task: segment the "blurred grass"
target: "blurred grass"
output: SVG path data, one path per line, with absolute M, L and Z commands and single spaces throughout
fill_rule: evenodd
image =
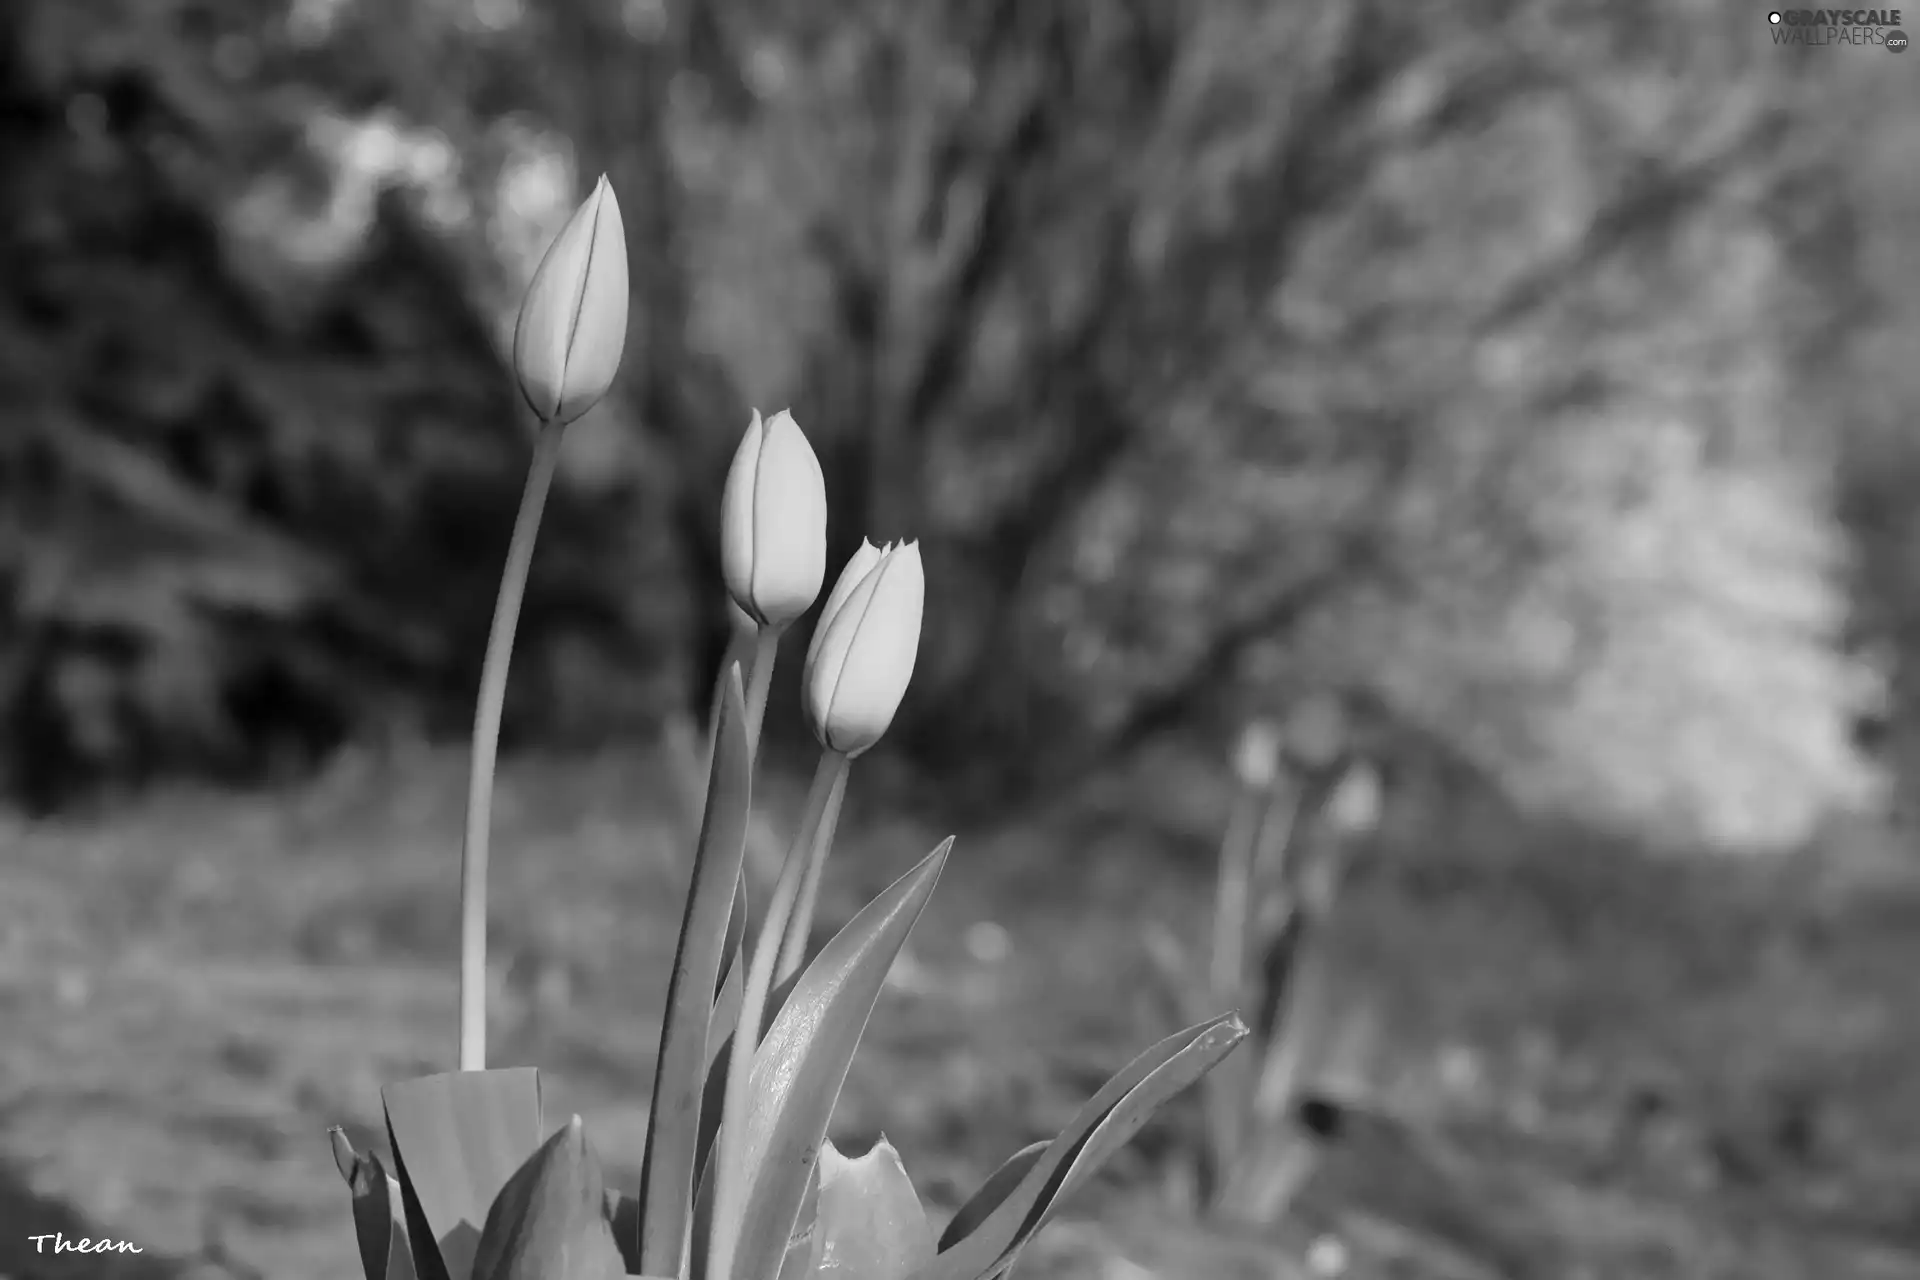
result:
M 1678 863 L 1536 829 L 1437 844 L 1362 867 L 1333 939 L 1340 998 L 1378 1023 L 1379 1050 L 1344 1082 L 1365 1108 L 1339 1136 L 1280 1242 L 1296 1253 L 1338 1236 L 1352 1275 L 1870 1277 L 1920 1274 L 1920 997 L 1920 881 L 1905 869 L 1829 856 L 1817 877 L 1792 864 Z M 380 1082 L 451 1066 L 461 756 L 346 756 L 328 775 L 295 790 L 251 796 L 173 791 L 111 813 L 0 829 L 0 1159 L 29 1187 L 149 1251 L 285 1280 L 347 1278 L 355 1266 L 347 1203 L 323 1139 L 327 1125 L 347 1121 L 356 1144 L 377 1138 Z M 947 1213 L 1002 1157 L 1058 1125 L 1105 1074 L 1157 1036 L 1139 934 L 1148 916 L 1198 928 L 1211 830 L 1141 825 L 1091 800 L 1001 831 L 962 830 L 953 863 L 878 1009 L 835 1122 L 835 1137 L 857 1150 L 884 1128 L 937 1213 Z M 496 837 L 494 1063 L 542 1066 L 552 1121 L 580 1110 L 617 1181 L 632 1182 L 684 869 L 668 765 L 643 753 L 520 760 L 503 775 Z M 1045 1235 L 1026 1274 L 1091 1275 L 1117 1250 L 1172 1276 L 1273 1275 L 1264 1247 L 1178 1226 L 1156 1207 L 1167 1129 L 1156 1125 L 1082 1206 L 1088 1221 Z M 911 821 L 858 776 L 822 904 L 823 926 L 837 923 L 945 833 Z M 97 1260 L 43 1260 L 47 1276 L 104 1275 Z M 797 788 L 777 778 L 762 801 L 778 813 L 798 807 Z M 1423 1186 L 1407 1172 L 1424 1163 L 1441 1171 Z

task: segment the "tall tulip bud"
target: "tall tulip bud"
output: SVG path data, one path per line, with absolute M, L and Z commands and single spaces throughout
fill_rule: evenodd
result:
M 563 425 L 580 417 L 603 397 L 613 382 L 625 346 L 629 288 L 625 236 L 618 203 L 604 174 L 587 199 L 579 206 L 544 256 L 524 297 L 516 326 L 513 349 L 514 370 L 523 396 L 543 425 Z
M 910 542 L 879 549 L 864 541 L 834 586 L 810 646 L 804 676 L 806 714 L 816 736 L 827 749 L 852 757 L 872 747 L 887 730 L 910 681 L 917 654 L 924 602 L 924 575 L 917 543 Z
M 824 476 L 814 452 L 789 412 L 783 410 L 764 423 L 757 411 L 733 459 L 723 493 L 721 544 L 723 572 L 728 590 L 738 607 L 763 627 L 785 627 L 812 607 L 824 579 L 827 513 Z

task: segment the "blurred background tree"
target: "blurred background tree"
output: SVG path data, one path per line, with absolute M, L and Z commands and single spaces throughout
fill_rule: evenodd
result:
M 824 458 L 835 499 L 835 558 L 869 538 L 922 537 L 935 590 L 897 748 L 956 788 L 1005 796 L 1091 775 L 1148 742 L 1326 687 L 1450 750 L 1517 799 L 1657 836 L 1744 847 L 1798 842 L 1834 812 L 1874 805 L 1904 758 L 1919 630 L 1909 495 L 1920 478 L 1914 304 L 1889 286 L 1912 275 L 1914 81 L 1884 50 L 1774 48 L 1763 20 L 1700 1 L 1316 6 L 1267 0 L 960 0 L 946 5 L 638 0 L 17 0 L 5 10 L 0 481 L 0 677 L 13 790 L 44 807 L 91 783 L 174 769 L 300 768 L 356 736 L 461 732 L 527 437 L 501 357 L 519 290 L 576 194 L 605 169 L 626 209 L 637 300 L 623 389 L 569 438 L 565 483 L 535 571 L 509 726 L 521 742 L 646 733 L 669 710 L 697 706 L 724 633 L 711 512 L 748 407 L 792 407 Z

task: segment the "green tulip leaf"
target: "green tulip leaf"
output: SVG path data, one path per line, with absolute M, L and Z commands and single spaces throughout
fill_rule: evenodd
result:
M 633 1275 L 643 1274 L 639 1260 L 641 1208 L 637 1197 L 609 1188 L 606 1194 L 606 1215 L 611 1225 L 626 1274 Z
M 688 1273 L 690 1280 L 706 1280 L 709 1271 L 707 1253 L 711 1243 L 712 1220 L 718 1160 L 709 1143 L 709 1150 L 702 1156 L 693 1204 Z M 718 1103 L 717 1097 L 714 1104 L 717 1115 Z
M 587 1141 L 579 1115 L 552 1135 L 509 1179 L 490 1208 L 472 1262 L 474 1280 L 623 1280 L 626 1272 L 606 1210 L 606 1195 L 600 1163 Z
M 823 1238 L 818 1228 L 818 1218 L 821 1190 L 820 1168 L 817 1163 L 809 1174 L 803 1199 L 783 1257 L 778 1280 L 809 1280 L 816 1275 L 821 1262 Z
M 442 1073 L 388 1085 L 382 1091 L 388 1130 L 406 1206 L 406 1223 L 420 1280 L 471 1280 L 473 1256 L 487 1213 L 505 1183 L 540 1145 L 541 1101 L 538 1073 L 531 1067 Z
M 894 1280 L 934 1260 L 934 1238 L 923 1207 L 894 1148 L 883 1136 L 866 1155 L 851 1160 L 841 1155 L 829 1140 L 822 1147 L 817 1169 L 818 1203 L 815 1227 L 815 1266 L 810 1275 L 837 1280 Z
M 822 950 L 802 974 L 756 1051 L 751 1067 L 748 1111 L 726 1122 L 743 1124 L 739 1170 L 722 1170 L 722 1179 L 742 1176 L 744 1185 L 731 1277 L 747 1280 L 772 1274 L 783 1257 L 833 1109 L 859 1041 L 891 966 L 933 889 L 953 843 L 951 837 L 858 913 Z
M 405 1198 L 399 1180 L 388 1174 L 377 1153 L 355 1154 L 342 1129 L 336 1127 L 330 1131 L 336 1163 L 348 1183 L 352 1196 L 352 1206 L 357 1239 L 366 1280 L 415 1280 L 415 1271 L 406 1224 Z
M 1086 1184 L 1102 1165 L 1131 1141 L 1162 1107 L 1221 1064 L 1247 1035 L 1247 1027 L 1237 1015 L 1227 1015 L 1174 1059 L 1157 1068 L 1118 1105 L 1113 1108 L 1074 1153 L 1063 1177 L 1047 1191 L 1022 1230 L 1021 1245 L 1052 1220 L 1063 1203 Z
M 710 1075 L 716 1062 L 726 1062 L 725 1049 L 730 1045 L 733 1028 L 737 1023 L 743 998 L 747 965 L 744 954 L 735 952 L 719 984 L 711 1011 L 705 1057 L 705 1069 Z
M 726 931 L 721 950 L 722 960 L 721 983 L 736 968 L 740 967 L 748 922 L 748 902 L 744 858 L 742 871 L 737 881 L 727 921 Z M 720 986 L 716 984 L 715 993 L 716 1001 L 720 992 Z
M 1013 1192 L 1033 1166 L 1052 1144 L 1049 1140 L 1041 1140 L 1021 1149 L 1001 1165 L 958 1210 L 939 1239 L 938 1251 L 943 1252 L 978 1228 Z
M 742 954 L 722 985 L 721 997 L 716 1001 L 707 1054 L 707 1079 L 703 1094 L 696 1158 L 697 1167 L 703 1167 L 711 1150 L 722 1116 L 732 1037 L 744 995 L 745 958 Z M 768 1004 L 768 1015 L 776 1018 L 801 976 L 796 973 L 772 990 Z
M 730 669 L 716 738 L 704 816 L 669 987 L 644 1153 L 640 1194 L 642 1271 L 669 1274 L 680 1270 L 691 1205 L 710 1026 L 728 938 L 744 935 L 744 917 L 737 935 L 731 921 L 744 910 L 741 882 L 751 796 L 752 749 L 748 739 L 744 696 L 737 667 Z
M 1147 1050 L 1117 1074 L 1085 1104 L 996 1207 L 962 1235 L 950 1229 L 934 1262 L 911 1273 L 908 1280 L 977 1280 L 1002 1273 L 1038 1227 L 1047 1220 L 1060 1196 L 1132 1137 L 1166 1101 L 1201 1077 L 1246 1035 L 1246 1027 L 1237 1015 L 1228 1014 L 1179 1032 Z

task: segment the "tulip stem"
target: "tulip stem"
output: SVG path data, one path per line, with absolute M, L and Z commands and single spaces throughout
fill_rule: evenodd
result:
M 558 460 L 564 430 L 558 424 L 541 425 L 510 542 L 483 663 L 476 713 L 461 871 L 460 1036 L 460 1070 L 484 1071 L 486 1052 L 486 975 L 487 877 L 491 812 L 499 735 L 510 659 L 537 533 Z
M 1244 977 L 1248 918 L 1251 908 L 1253 868 L 1261 833 L 1266 796 L 1260 788 L 1245 787 L 1237 798 L 1221 849 L 1217 874 L 1213 930 L 1213 950 L 1210 977 L 1211 999 L 1215 1005 L 1230 1005 L 1238 999 Z
M 774 980 L 776 985 L 784 983 L 798 971 L 804 962 L 816 909 L 823 866 L 833 841 L 844 791 L 842 785 L 828 809 L 821 817 L 819 826 L 810 842 L 809 855 L 792 916 L 785 929 Z M 837 758 L 839 772 L 843 780 L 850 765 L 850 758 L 829 749 L 823 751 L 820 769 L 825 771 L 830 765 L 829 757 Z
M 714 680 L 708 719 L 706 725 L 706 753 L 704 764 L 709 775 L 730 669 L 737 665 L 742 669 L 744 679 L 750 671 L 758 632 L 735 628 L 731 632 L 728 645 Z
M 721 1279 L 729 1275 L 745 1209 L 748 1171 L 740 1166 L 744 1158 L 742 1126 L 747 1109 L 752 1061 L 761 1039 L 763 1020 L 782 940 L 807 866 L 823 833 L 830 837 L 844 796 L 849 760 L 839 752 L 823 751 L 810 787 L 804 815 L 785 859 L 767 907 L 767 914 L 754 944 L 730 1051 L 718 1143 L 714 1208 L 712 1216 L 708 1276 Z
M 785 626 L 762 625 L 756 634 L 746 694 L 746 726 L 749 746 L 756 758 L 780 639 Z

